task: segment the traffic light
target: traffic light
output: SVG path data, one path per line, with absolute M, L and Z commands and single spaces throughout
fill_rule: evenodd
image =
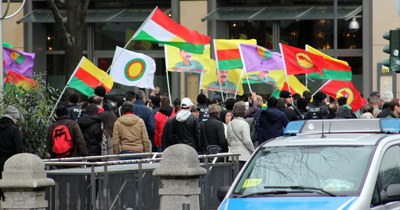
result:
M 390 71 L 393 71 L 400 72 L 400 59 L 399 55 L 400 45 L 400 31 L 399 29 L 397 30 L 392 30 L 388 32 L 386 32 L 383 36 L 384 39 L 389 40 L 389 46 L 385 46 L 383 50 L 383 52 L 388 53 L 389 55 L 389 59 L 384 60 L 383 65 L 389 67 Z

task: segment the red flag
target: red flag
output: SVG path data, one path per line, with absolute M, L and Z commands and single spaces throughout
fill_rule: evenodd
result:
M 356 111 L 362 107 L 367 101 L 363 98 L 361 96 L 358 90 L 356 89 L 351 81 L 340 81 L 332 80 L 320 90 L 336 100 L 341 97 L 343 96 L 347 98 L 347 104 L 352 107 L 353 111 Z
M 281 43 L 280 42 L 282 57 L 284 60 L 287 75 L 298 74 L 308 74 L 317 72 L 322 75 L 322 68 L 324 64 L 324 59 L 323 57 L 306 51 L 299 48 L 292 47 Z

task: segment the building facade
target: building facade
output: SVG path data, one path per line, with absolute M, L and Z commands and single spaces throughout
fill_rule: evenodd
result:
M 257 39 L 257 44 L 265 47 L 274 51 L 279 51 L 279 43 L 285 43 L 295 47 L 304 49 L 307 44 L 331 56 L 347 61 L 351 66 L 353 73 L 353 82 L 356 88 L 366 97 L 374 90 L 391 90 L 397 93 L 396 79 L 398 74 L 381 74 L 381 68 L 379 64 L 389 56 L 381 51 L 388 42 L 382 38 L 383 33 L 396 28 L 400 22 L 399 16 L 392 0 L 263 0 L 254 0 L 250 1 L 240 0 L 217 0 L 187 1 L 181 0 L 139 1 L 91 0 L 86 21 L 86 39 L 84 55 L 102 69 L 107 70 L 112 61 L 116 45 L 123 47 L 129 42 L 130 38 L 153 9 L 157 6 L 177 22 L 189 28 L 208 35 L 213 39 Z M 19 17 L 12 22 L 5 23 L 19 26 L 23 25 L 23 46 L 25 51 L 36 53 L 34 72 L 43 74 L 50 85 L 62 89 L 65 85 L 70 76 L 63 71 L 64 63 L 64 52 L 58 41 L 58 35 L 54 28 L 54 20 L 45 0 L 31 0 L 25 5 L 23 17 Z M 198 92 L 200 75 L 187 73 L 165 73 L 165 58 L 163 46 L 155 43 L 132 41 L 127 45 L 127 49 L 137 52 L 144 53 L 155 59 L 157 67 L 154 84 L 161 88 L 162 92 L 167 92 L 167 74 L 170 80 L 170 85 L 173 99 L 177 97 L 189 96 L 194 100 Z M 266 96 L 272 93 L 273 89 L 264 85 L 252 85 L 252 90 Z M 317 90 L 327 81 L 308 80 L 307 85 L 312 92 Z M 116 84 L 113 93 L 120 94 L 131 88 Z M 359 24 L 359 30 L 350 30 L 349 25 L 354 18 Z M 305 76 L 298 76 L 299 80 L 306 84 Z M 244 86 L 245 92 L 249 91 L 247 86 Z M 7 30 L 3 30 L 3 34 L 8 34 Z

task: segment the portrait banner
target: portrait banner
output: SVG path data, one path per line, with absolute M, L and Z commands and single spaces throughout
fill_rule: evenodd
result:
M 222 92 L 227 93 L 242 95 L 244 94 L 241 77 L 242 71 L 242 69 L 223 70 L 219 70 L 219 75 L 216 68 L 204 74 L 203 75 L 201 89 L 205 90 L 209 90 L 219 92 L 221 92 L 222 87 Z M 220 88 L 219 80 L 220 82 L 221 80 L 221 86 Z M 219 79 L 218 79 L 218 74 L 220 78 L 220 80 Z M 216 65 L 215 60 L 214 63 Z
M 197 54 L 191 53 L 170 45 L 164 45 L 166 60 L 168 71 L 175 72 L 184 72 L 201 73 L 205 73 L 209 71 L 212 67 L 210 57 L 210 46 L 209 44 L 202 54 Z

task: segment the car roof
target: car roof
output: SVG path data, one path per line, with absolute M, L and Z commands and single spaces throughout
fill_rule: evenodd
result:
M 392 134 L 388 134 L 366 133 L 338 133 L 334 134 L 323 134 L 323 138 L 321 134 L 308 134 L 293 136 L 289 136 L 279 137 L 275 139 L 271 140 L 267 142 L 262 145 L 263 147 L 278 146 L 289 146 L 312 145 L 377 145 L 384 137 L 395 136 Z M 400 139 L 400 135 L 396 135 L 399 137 Z

